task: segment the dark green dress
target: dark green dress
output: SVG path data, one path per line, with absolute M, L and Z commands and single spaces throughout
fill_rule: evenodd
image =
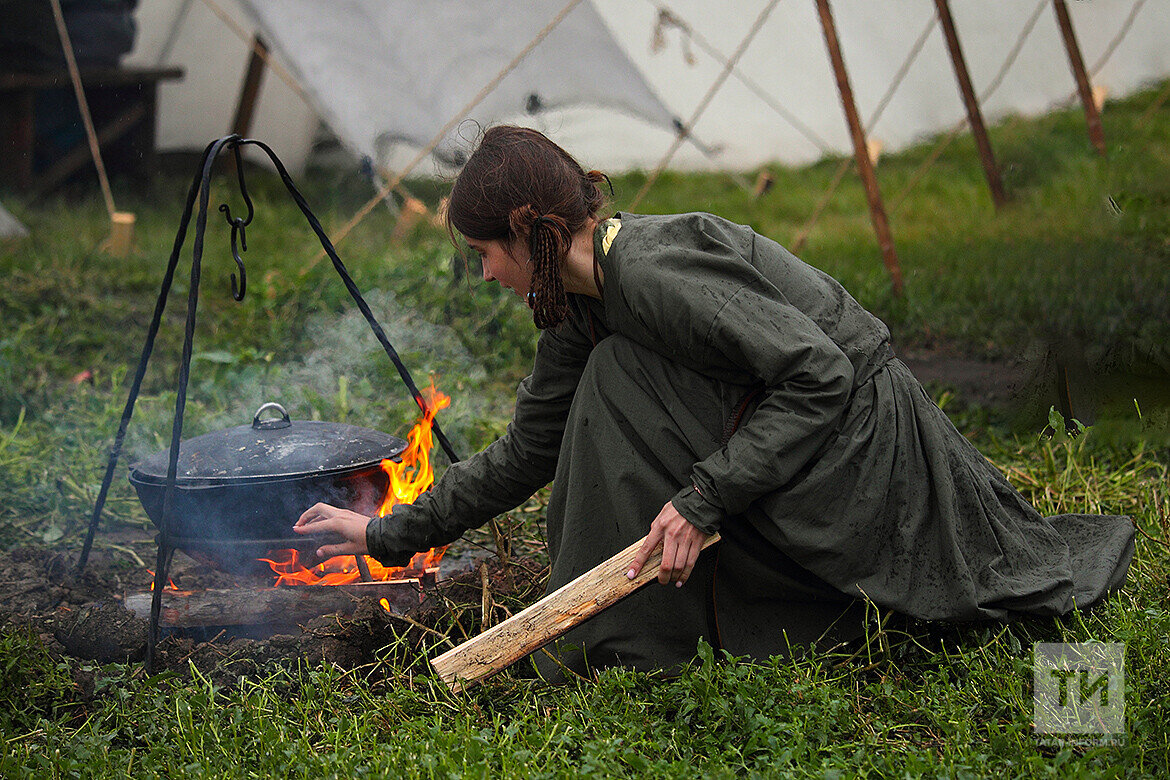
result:
M 603 300 L 572 296 L 570 319 L 540 336 L 533 372 L 519 387 L 514 418 L 505 435 L 476 456 L 452 467 L 427 495 L 368 526 L 370 553 L 389 564 L 402 561 L 412 552 L 446 543 L 520 503 L 555 476 L 549 511 L 550 592 L 638 539 L 668 499 L 696 527 L 723 535 L 681 589 L 652 585 L 569 634 L 557 650 L 570 668 L 619 664 L 641 668 L 670 668 L 692 658 L 699 637 L 735 653 L 763 657 L 799 644 L 845 638 L 859 631 L 864 600 L 924 620 L 961 620 L 1059 614 L 1090 605 L 1122 583 L 1133 551 L 1133 525 L 1127 517 L 1075 515 L 1042 518 L 952 425 L 890 349 L 888 329 L 829 277 L 753 231 L 707 214 L 648 216 L 621 214 L 621 227 L 606 253 L 599 236 L 594 256 L 604 273 Z M 730 434 L 729 422 L 742 410 L 742 423 Z

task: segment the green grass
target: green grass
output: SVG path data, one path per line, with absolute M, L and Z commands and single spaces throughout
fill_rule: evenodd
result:
M 9 624 L 0 633 L 0 772 L 4 776 L 557 776 L 570 774 L 872 776 L 1166 776 L 1170 771 L 1168 547 L 1167 485 L 1170 346 L 1170 120 L 1165 109 L 1138 125 L 1154 91 L 1108 103 L 1104 117 L 1110 156 L 1095 157 L 1077 111 L 1000 122 L 991 134 L 1012 201 L 996 214 L 969 137 L 955 142 L 890 220 L 906 278 L 906 297 L 892 298 L 858 183 L 848 176 L 803 251 L 891 325 L 898 345 L 933 346 L 976 356 L 1056 355 L 1098 375 L 1118 375 L 1127 394 L 1082 438 L 1037 440 L 1044 416 L 1005 426 L 1002 414 L 936 394 L 954 420 L 1043 513 L 1081 511 L 1131 513 L 1141 530 L 1128 585 L 1100 609 L 1065 621 L 944 629 L 886 623 L 860 655 L 744 663 L 702 653 L 677 679 L 611 670 L 594 682 L 553 688 L 508 674 L 466 697 L 447 694 L 390 647 L 379 665 L 355 670 L 292 664 L 221 689 L 199 674 L 146 678 L 138 667 L 89 667 L 52 656 L 36 636 Z M 98 198 L 69 196 L 34 205 L 7 194 L 4 202 L 32 229 L 32 238 L 0 248 L 0 543 L 78 548 L 169 251 L 187 183 L 185 177 L 161 177 L 147 191 L 118 187 L 119 207 L 138 214 L 136 252 L 123 260 L 98 250 L 109 226 Z M 248 232 L 249 294 L 239 305 L 228 296 L 227 232 L 215 211 L 209 227 L 186 436 L 243 422 L 264 399 L 285 400 L 295 416 L 341 420 L 401 432 L 415 411 L 374 340 L 276 180 L 252 174 L 257 220 Z M 482 446 L 504 430 L 515 384 L 531 363 L 535 335 L 524 304 L 467 276 L 441 232 L 423 226 L 397 246 L 386 243 L 393 219 L 377 209 L 339 249 L 383 325 L 420 380 L 431 373 L 456 402 L 442 422 L 463 453 Z M 1038 744 L 1031 732 L 1031 643 L 1090 640 L 1126 643 L 1127 731 L 1123 746 L 1051 748 Z M 650 213 L 707 208 L 788 243 L 799 231 L 840 161 L 824 160 L 802 169 L 770 168 L 777 184 L 757 201 L 722 174 L 666 174 L 639 209 Z M 127 443 L 127 459 L 162 448 L 169 434 L 187 288 L 183 261 Z M 316 171 L 305 178 L 305 193 L 328 229 L 343 225 L 367 191 L 344 174 Z M 146 539 L 150 526 L 124 478 L 116 479 L 98 547 L 119 555 L 117 532 Z M 934 146 L 930 141 L 880 161 L 878 176 L 891 203 Z M 617 209 L 638 191 L 644 174 L 615 177 Z M 426 181 L 409 185 L 434 203 L 440 188 Z M 539 513 L 528 513 L 518 533 L 536 536 Z M 221 178 L 212 205 L 231 194 Z

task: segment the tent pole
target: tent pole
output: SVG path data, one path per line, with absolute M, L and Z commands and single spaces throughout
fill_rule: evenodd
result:
M 245 137 L 249 135 L 255 108 L 259 95 L 265 71 L 265 61 L 269 50 L 259 35 L 254 35 L 252 39 L 251 51 L 243 83 L 240 92 L 235 113 L 230 130 L 231 133 Z
M 891 278 L 892 290 L 896 297 L 901 297 L 903 286 L 901 270 L 874 169 L 868 150 L 866 138 L 855 103 L 828 0 L 816 0 L 818 10 L 828 50 L 853 142 L 856 163 L 865 188 L 873 225 L 879 242 L 886 268 Z
M 135 213 L 117 211 L 110 184 L 101 154 L 100 143 L 89 108 L 82 79 L 68 32 L 60 0 L 51 0 L 51 6 L 67 67 L 73 86 L 80 114 L 111 224 L 111 234 L 102 244 L 103 250 L 123 259 L 129 255 L 132 243 L 135 220 Z
M 1087 122 L 1090 139 L 1098 154 L 1104 156 L 1107 152 L 1099 112 L 1092 94 L 1092 89 L 1065 0 L 1053 0 L 1053 6 L 1082 104 Z
M 765 22 L 780 0 L 771 0 L 758 15 L 749 30 L 706 93 L 686 123 L 676 122 L 676 139 L 631 202 L 628 208 L 634 211 L 649 191 L 687 137 L 708 106 Z
M 969 124 L 979 152 L 984 171 L 994 204 L 997 209 L 1003 206 L 1007 200 L 990 141 L 961 47 L 948 0 L 935 0 L 939 20 L 942 27 L 957 81 L 964 101 Z

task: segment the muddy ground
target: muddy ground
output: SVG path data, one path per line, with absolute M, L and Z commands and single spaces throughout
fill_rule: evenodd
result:
M 375 666 L 378 660 L 392 659 L 398 669 L 425 664 L 423 659 L 455 645 L 463 636 L 478 633 L 483 625 L 483 604 L 488 604 L 488 621 L 495 624 L 539 597 L 548 569 L 528 559 L 514 559 L 505 565 L 493 556 L 448 574 L 425 592 L 422 604 L 401 614 L 391 614 L 371 597 L 354 602 L 352 615 L 323 615 L 283 633 L 269 635 L 263 627 L 213 627 L 183 632 L 165 630 L 155 654 L 154 671 L 188 672 L 191 665 L 219 684 L 232 684 L 243 678 L 261 675 L 283 662 L 334 663 L 346 669 Z M 36 633 L 53 655 L 77 661 L 135 663 L 145 660 L 149 622 L 122 605 L 124 594 L 144 592 L 144 570 L 118 554 L 94 553 L 81 577 L 76 576 L 76 556 L 41 548 L 17 548 L 0 555 L 0 627 L 26 627 Z M 176 583 L 185 588 L 266 587 L 271 579 L 252 582 L 202 567 L 177 552 L 173 567 Z M 249 633 L 258 638 L 234 636 Z

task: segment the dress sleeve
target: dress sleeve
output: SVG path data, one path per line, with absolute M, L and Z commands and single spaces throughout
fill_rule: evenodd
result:
M 558 328 L 544 331 L 538 342 L 533 372 L 519 384 L 514 415 L 504 435 L 478 454 L 449 467 L 437 484 L 409 505 L 396 505 L 390 515 L 373 519 L 367 526 L 366 539 L 370 554 L 385 565 L 405 565 L 413 553 L 453 542 L 469 529 L 480 526 L 498 514 L 517 506 L 553 479 L 569 407 L 592 346 L 574 320 L 568 320 Z
M 749 420 L 739 428 L 726 445 L 695 465 L 691 475 L 693 484 L 680 491 L 673 500 L 675 508 L 696 527 L 708 533 L 716 531 L 726 516 L 743 512 L 752 501 L 786 484 L 808 463 L 831 436 L 851 397 L 854 371 L 850 360 L 819 326 L 764 281 L 746 283 L 730 294 L 712 319 L 701 350 L 711 361 L 744 370 L 766 388 L 763 399 Z

